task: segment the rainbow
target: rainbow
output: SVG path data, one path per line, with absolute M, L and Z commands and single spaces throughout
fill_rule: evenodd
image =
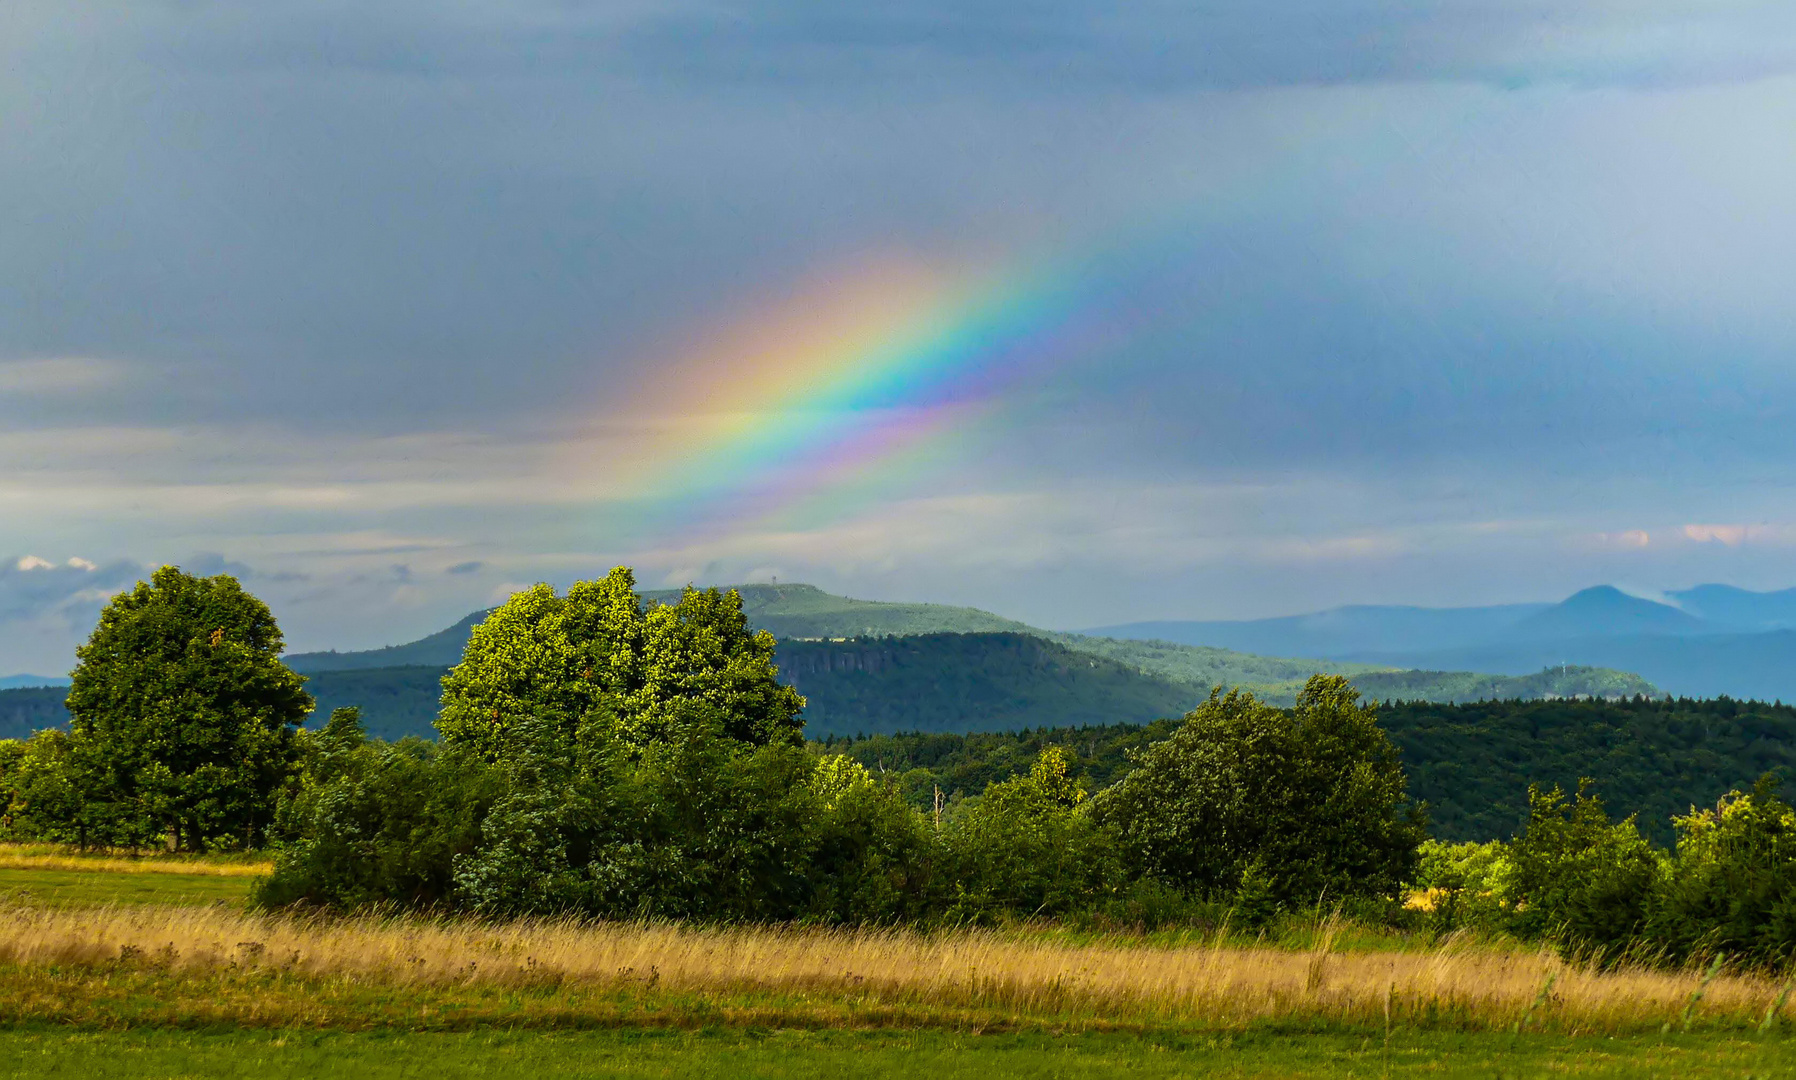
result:
M 658 524 L 689 529 L 700 525 L 762 521 L 862 479 L 869 470 L 966 426 L 989 411 L 1021 380 L 1085 346 L 1098 331 L 1096 294 L 1074 274 L 942 274 L 889 264 L 835 277 L 718 334 L 680 361 L 656 366 L 654 379 L 628 407 L 633 413 L 668 417 L 632 481 L 635 500 Z

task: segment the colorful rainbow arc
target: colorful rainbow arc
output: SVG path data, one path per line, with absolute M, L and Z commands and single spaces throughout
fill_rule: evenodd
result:
M 674 441 L 679 447 L 641 475 L 638 487 L 652 515 L 671 525 L 768 518 L 793 504 L 853 481 L 871 467 L 969 421 L 1033 371 L 1078 347 L 1094 306 L 1069 277 L 1040 275 L 960 288 L 899 286 L 875 303 L 857 303 L 869 290 L 852 290 L 847 313 L 811 312 L 826 328 L 821 334 L 804 326 L 804 305 L 785 321 L 747 336 L 772 345 L 726 345 L 666 380 L 664 387 L 703 388 L 705 414 Z

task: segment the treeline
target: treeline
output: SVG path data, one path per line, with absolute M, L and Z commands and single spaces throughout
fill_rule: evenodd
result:
M 1582 778 L 1595 776 L 1606 804 L 1623 814 L 1637 814 L 1643 834 L 1664 847 L 1676 842 L 1673 816 L 1712 802 L 1731 790 L 1748 790 L 1766 772 L 1786 777 L 1796 770 L 1796 706 L 1721 699 L 1640 698 L 1624 700 L 1511 700 L 1452 705 L 1423 702 L 1387 702 L 1378 709 L 1378 722 L 1401 753 L 1413 798 L 1427 805 L 1432 835 L 1449 842 L 1484 841 L 1512 837 L 1528 819 L 1527 789 L 1533 783 L 1574 789 Z M 1036 754 L 1049 745 L 1074 751 L 1079 777 L 1093 791 L 1107 786 L 1130 769 L 1130 755 L 1169 735 L 1176 722 L 1160 721 L 1145 725 L 1125 724 L 1037 728 L 1015 732 L 962 734 L 923 732 L 819 740 L 820 749 L 846 754 L 899 786 L 916 805 L 929 804 L 938 788 L 949 799 L 977 795 L 987 784 L 1026 773 Z
M 280 657 L 273 614 L 229 577 L 195 578 L 168 566 L 110 604 L 84 647 L 68 694 L 71 728 L 0 743 L 0 827 L 10 837 L 98 846 L 271 849 L 276 868 L 254 891 L 262 906 L 353 909 L 367 904 L 477 913 L 931 925 L 1051 918 L 1145 925 L 1178 922 L 1257 924 L 1286 909 L 1340 909 L 1402 925 L 1477 926 L 1555 942 L 1570 953 L 1678 962 L 1719 953 L 1765 966 L 1796 958 L 1796 812 L 1778 797 L 1774 774 L 1670 822 L 1675 846 L 1661 846 L 1633 815 L 1616 821 L 1589 788 L 1529 787 L 1525 815 L 1512 840 L 1452 845 L 1432 840 L 1401 761 L 1404 742 L 1504 754 L 1547 740 L 1563 747 L 1562 767 L 1624 762 L 1641 791 L 1671 775 L 1711 784 L 1748 761 L 1773 761 L 1791 711 L 1734 702 L 1512 703 L 1508 707 L 1366 706 L 1344 677 L 1312 677 L 1292 708 L 1276 708 L 1244 692 L 1212 693 L 1179 721 L 1008 736 L 919 736 L 805 743 L 801 694 L 778 678 L 771 635 L 750 631 L 736 594 L 687 589 L 673 604 L 645 604 L 626 568 L 558 595 L 545 585 L 518 594 L 475 627 L 459 663 L 443 677 L 437 741 L 371 739 L 350 707 L 313 732 L 297 725 L 314 704 Z M 1652 765 L 1651 739 L 1732 748 L 1705 778 Z
M 1391 703 L 1380 709 L 1380 721 L 1402 752 L 1415 796 L 1428 804 L 1435 834 L 1444 840 L 1480 841 L 1511 836 L 1528 818 L 1527 788 L 1532 783 L 1575 789 L 1583 777 L 1597 778 L 1602 799 L 1624 814 L 1638 815 L 1642 832 L 1655 843 L 1668 846 L 1676 840 L 1672 817 L 1713 802 L 1731 790 L 1748 790 L 1765 773 L 1788 777 L 1796 768 L 1796 707 L 1723 698 L 1700 700 L 1639 697 L 1620 701 L 1555 700 L 1484 702 L 1448 706 L 1426 703 Z
M 1413 871 L 1424 832 L 1392 746 L 1344 679 L 1317 677 L 1293 709 L 1274 709 L 1245 694 L 1213 695 L 1102 793 L 1078 783 L 1070 749 L 1043 747 L 1025 774 L 986 785 L 978 796 L 924 809 L 849 756 L 815 753 L 801 738 L 803 697 L 777 678 L 771 635 L 749 631 L 736 595 L 689 590 L 673 605 L 644 605 L 626 569 L 558 596 L 545 585 L 516 595 L 475 628 L 460 663 L 444 677 L 438 741 L 368 739 L 353 709 L 341 709 L 316 733 L 294 726 L 312 704 L 278 659 L 279 634 L 267 609 L 228 578 L 194 578 L 167 567 L 107 608 L 74 673 L 69 732 L 46 732 L 0 752 L 10 834 L 86 845 L 269 846 L 277 866 L 255 893 L 260 904 L 349 908 L 372 903 L 488 913 L 959 924 L 1062 915 L 1152 923 L 1228 903 L 1250 919 L 1321 896 L 1392 911 Z

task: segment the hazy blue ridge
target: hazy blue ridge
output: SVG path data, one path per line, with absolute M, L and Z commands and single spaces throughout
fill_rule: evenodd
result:
M 1796 629 L 1796 588 L 1770 592 L 1754 592 L 1727 585 L 1707 584 L 1666 594 L 1685 611 L 1702 619 L 1742 631 L 1785 629 Z
M 1390 665 L 1475 670 L 1516 675 L 1567 662 L 1636 672 L 1668 694 L 1690 697 L 1726 697 L 1770 701 L 1796 701 L 1796 629 L 1748 634 L 1720 634 L 1686 638 L 1661 635 L 1614 636 L 1533 643 L 1499 644 L 1433 652 L 1369 653 L 1358 658 Z
M 1584 590 L 1558 604 L 1452 609 L 1357 607 L 1284 618 L 1235 622 L 1167 621 L 1106 627 L 1090 631 L 1120 638 L 1164 640 L 1281 655 L 1313 656 L 1335 662 L 1360 662 L 1386 668 L 1488 673 L 1516 677 L 1532 675 L 1550 667 L 1589 667 L 1631 672 L 1667 693 L 1696 697 L 1726 696 L 1766 700 L 1796 700 L 1796 590 L 1756 593 L 1727 586 L 1705 585 L 1665 595 L 1674 603 L 1660 603 L 1605 586 Z
M 1151 621 L 1092 628 L 1081 632 L 1085 635 L 1137 639 L 1156 639 L 1186 645 L 1216 647 L 1252 653 L 1337 659 L 1372 649 L 1433 648 L 1486 641 L 1523 620 L 1553 606 L 1545 604 L 1522 604 L 1475 608 L 1442 609 L 1390 606 L 1349 606 L 1311 614 L 1246 621 Z
M 1689 636 L 1725 632 L 1728 627 L 1706 621 L 1670 605 L 1630 595 L 1612 586 L 1599 586 L 1580 591 L 1560 603 L 1526 618 L 1500 635 L 1507 640 L 1549 640 L 1576 639 L 1600 636 L 1647 634 L 1674 636 Z
M 0 690 L 51 687 L 67 687 L 72 684 L 68 676 L 43 676 L 27 674 L 0 676 Z

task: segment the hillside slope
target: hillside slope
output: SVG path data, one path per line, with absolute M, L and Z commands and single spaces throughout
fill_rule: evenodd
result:
M 1552 679 L 1534 675 L 1550 661 L 1527 665 L 1523 684 L 1449 669 L 1403 675 L 1406 665 L 1380 661 L 1292 659 L 1290 653 L 1269 656 L 1166 641 L 1102 637 L 1045 631 L 977 609 L 936 604 L 874 602 L 833 595 L 809 585 L 737 585 L 750 623 L 786 641 L 908 636 L 945 633 L 1015 633 L 1032 635 L 1094 658 L 1130 668 L 1143 675 L 1205 690 L 1212 686 L 1243 687 L 1274 703 L 1289 705 L 1307 677 L 1323 671 L 1357 678 L 1383 672 L 1393 677 L 1365 684 L 1368 695 L 1407 696 L 1435 700 L 1470 700 L 1483 695 L 1518 696 L 1655 692 L 1653 685 L 1617 672 L 1592 679 Z M 361 652 L 292 654 L 286 662 L 302 673 L 415 666 L 449 666 L 457 662 L 471 629 L 487 613 L 475 612 L 449 628 L 408 644 Z M 1511 623 L 1536 609 L 1481 609 Z M 644 592 L 646 601 L 667 603 L 678 599 L 678 589 Z M 1408 619 L 1419 609 L 1375 609 L 1409 612 Z
M 973 634 L 944 633 L 838 641 L 789 641 L 779 644 L 778 659 L 782 675 L 807 697 L 806 730 L 812 737 L 919 730 L 949 732 L 1012 730 L 1026 727 L 1113 723 L 1141 723 L 1188 712 L 1202 694 L 1193 687 L 1150 675 L 1117 662 L 1076 652 L 1058 643 L 1019 633 Z
M 458 663 L 474 626 L 485 619 L 489 611 L 481 610 L 470 614 L 452 626 L 412 642 L 372 650 L 341 652 L 332 651 L 290 654 L 282 658 L 290 668 L 303 674 L 332 671 L 420 666 L 445 668 Z
M 944 633 L 1044 633 L 1020 622 L 974 608 L 940 604 L 867 601 L 830 594 L 812 585 L 755 585 L 733 586 L 742 595 L 744 612 L 752 624 L 781 638 L 815 638 L 890 636 Z M 665 603 L 678 601 L 680 590 L 644 592 L 645 599 Z
M 35 731 L 48 728 L 66 727 L 69 717 L 64 705 L 68 692 L 67 687 L 39 687 L 0 690 L 0 739 L 26 739 Z

